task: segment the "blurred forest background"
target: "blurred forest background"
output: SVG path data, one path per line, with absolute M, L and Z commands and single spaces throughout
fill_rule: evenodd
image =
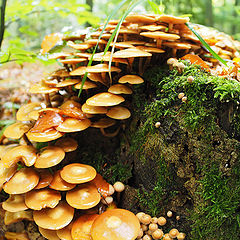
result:
M 2 47 L 1 48 L 2 52 L 9 51 L 16 51 L 16 49 L 24 49 L 28 51 L 39 51 L 40 45 L 45 35 L 56 32 L 69 33 L 78 29 L 82 29 L 88 26 L 97 27 L 99 23 L 104 21 L 121 0 L 31 0 L 1 0 L 1 17 L 0 40 L 3 37 Z M 162 1 L 158 0 L 145 0 L 134 9 L 135 12 L 140 12 L 173 14 L 177 16 L 184 15 L 189 15 L 192 22 L 212 26 L 231 35 L 236 39 L 240 39 L 240 0 L 166 0 Z M 132 1 L 129 0 L 118 12 L 118 16 L 113 16 L 119 19 L 127 7 Z

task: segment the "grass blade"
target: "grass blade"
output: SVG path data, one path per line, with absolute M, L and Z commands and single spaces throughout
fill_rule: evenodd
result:
M 211 53 L 213 57 L 222 63 L 226 66 L 227 66 L 227 62 L 218 55 L 209 45 L 200 35 L 189 23 L 185 23 L 185 24 L 196 36 L 200 41 L 205 48 Z

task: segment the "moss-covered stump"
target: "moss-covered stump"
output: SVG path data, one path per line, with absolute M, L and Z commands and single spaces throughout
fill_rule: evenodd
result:
M 134 105 L 137 110 L 127 134 L 130 144 L 129 158 L 133 160 L 133 175 L 129 183 L 139 191 L 136 195 L 141 210 L 153 215 L 166 214 L 166 211 L 171 210 L 182 217 L 178 222 L 173 216 L 171 226 L 181 225 L 181 229 L 187 233 L 189 239 L 230 239 L 235 240 L 240 238 L 240 197 L 239 152 L 240 148 L 239 137 L 240 116 L 239 105 L 240 84 L 234 80 L 229 80 L 219 77 L 215 77 L 195 66 L 187 66 L 181 75 L 177 70 L 169 71 L 163 68 L 154 68 L 149 70 L 144 77 L 147 81 L 146 87 L 137 89 L 138 94 L 135 94 Z M 187 99 L 181 100 L 179 94 L 183 92 Z M 189 76 L 193 76 L 193 80 Z

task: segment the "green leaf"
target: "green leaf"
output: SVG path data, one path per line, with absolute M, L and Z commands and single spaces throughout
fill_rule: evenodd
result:
M 227 62 L 218 55 L 208 44 L 198 33 L 189 23 L 185 23 L 185 24 L 197 37 L 205 48 L 211 53 L 213 57 L 222 63 L 226 66 L 227 66 Z

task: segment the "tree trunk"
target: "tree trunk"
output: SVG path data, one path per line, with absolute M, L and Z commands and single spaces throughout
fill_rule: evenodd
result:
M 206 0 L 205 3 L 205 24 L 208 26 L 213 26 L 214 22 L 214 17 L 213 13 L 212 0 Z
M 7 0 L 2 0 L 1 9 L 1 15 L 0 30 L 0 51 L 1 49 L 2 43 L 4 35 L 5 27 L 5 12 Z

